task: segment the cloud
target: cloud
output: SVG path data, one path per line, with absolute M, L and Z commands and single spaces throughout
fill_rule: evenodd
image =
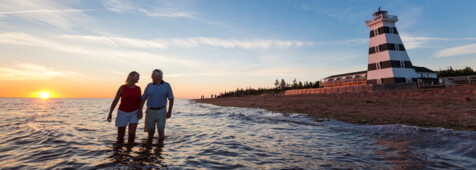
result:
M 423 9 L 423 7 L 415 7 L 411 8 L 407 8 L 398 14 L 399 22 L 398 26 L 397 26 L 399 30 L 404 30 L 410 27 L 419 23 L 419 18 L 421 17 Z M 392 15 L 391 13 L 390 15 Z M 394 13 L 393 15 L 395 15 Z
M 190 13 L 184 12 L 179 12 L 173 9 L 157 9 L 154 11 L 149 11 L 145 9 L 139 9 L 139 11 L 147 15 L 147 16 L 154 17 L 163 18 L 161 17 L 168 18 L 183 18 L 194 19 L 198 19 L 197 17 Z
M 81 12 L 90 11 L 94 11 L 93 9 L 81 10 L 76 10 L 72 9 L 68 10 L 49 10 L 45 9 L 43 10 L 33 10 L 15 11 L 8 11 L 0 12 L 0 15 L 10 15 L 17 14 L 34 13 L 70 13 Z
M 120 0 L 102 0 L 103 4 L 107 10 L 115 12 L 121 12 L 135 9 L 135 8 L 130 2 L 132 1 Z
M 322 1 L 311 1 L 309 2 L 305 2 L 309 4 L 304 4 L 300 5 L 300 10 L 307 11 L 337 19 L 340 21 L 353 22 L 361 22 L 361 19 L 364 18 L 370 17 L 371 11 L 370 9 L 362 10 L 362 8 L 354 8 L 362 2 L 350 1 L 328 1 L 330 2 Z
M 87 9 L 83 10 L 73 9 L 62 4 L 54 1 L 48 0 L 39 1 L 31 0 L 25 0 L 20 2 L 16 0 L 4 0 L 0 6 L 0 15 L 3 19 L 6 18 L 13 18 L 16 22 L 12 24 L 19 24 L 25 21 L 36 23 L 39 26 L 45 26 L 49 27 L 53 29 L 57 29 L 69 31 L 74 27 L 86 22 L 92 20 L 88 15 L 82 13 L 88 11 L 94 11 L 91 9 Z
M 364 44 L 369 43 L 369 39 L 367 38 L 362 38 L 358 39 L 352 39 L 346 40 L 330 41 L 322 41 L 313 43 L 313 44 L 320 45 L 339 45 L 356 44 Z
M 291 41 L 271 40 L 261 40 L 257 39 L 253 40 L 229 40 L 213 38 L 201 37 L 197 37 L 198 38 L 175 39 L 168 40 L 172 45 L 190 47 L 195 47 L 203 45 L 216 47 L 229 48 L 240 48 L 249 49 L 258 48 L 267 49 L 273 47 L 281 48 L 300 47 L 304 45 L 312 45 L 312 42 Z
M 156 48 L 161 49 L 168 48 L 169 44 L 163 42 L 150 40 L 146 40 L 129 38 L 116 37 L 98 36 L 76 35 L 63 35 L 62 38 L 64 38 L 77 41 L 92 42 L 98 44 L 111 47 L 126 47 L 147 48 Z
M 131 4 L 131 1 L 121 0 L 103 0 L 102 2 L 107 10 L 115 12 L 134 11 L 138 11 L 145 14 L 146 15 L 151 17 L 164 18 L 181 18 L 194 19 L 199 20 L 196 16 L 189 12 L 184 12 L 184 10 L 180 10 L 180 11 L 174 8 L 170 7 L 164 7 L 168 5 L 165 4 L 169 4 L 171 3 L 148 4 L 145 8 L 141 8 Z M 152 10 L 150 9 L 144 9 L 147 8 L 153 8 Z
M 401 38 L 404 44 L 406 49 L 412 49 L 421 48 L 425 48 L 427 43 L 433 41 L 448 41 L 453 39 L 442 38 L 434 37 L 419 37 L 413 36 L 409 34 L 405 33 L 400 33 Z
M 61 37 L 68 39 L 76 41 L 82 41 L 112 47 L 123 47 L 146 48 L 154 48 L 163 49 L 171 47 L 192 47 L 207 46 L 223 48 L 237 48 L 252 49 L 257 48 L 266 49 L 275 47 L 276 48 L 285 48 L 299 47 L 307 45 L 313 45 L 313 42 L 306 42 L 291 40 L 262 40 L 258 39 L 252 40 L 245 40 L 223 39 L 203 37 L 185 38 L 160 39 L 148 40 L 130 38 L 116 37 L 95 36 L 73 35 L 64 35 Z
M 174 56 L 165 56 L 155 53 L 121 49 L 105 48 L 97 47 L 97 45 L 88 43 L 73 43 L 73 42 L 61 39 L 49 38 L 45 38 L 23 33 L 0 33 L 0 43 L 18 45 L 37 47 L 43 49 L 51 49 L 57 51 L 65 52 L 79 56 L 92 58 L 96 60 L 115 61 L 122 62 L 128 64 L 134 63 L 152 65 L 158 62 L 166 64 L 175 64 L 192 67 L 202 63 L 197 61 L 181 59 Z
M 28 63 L 20 63 L 16 65 L 9 67 L 4 67 L 0 68 L 0 79 L 5 80 L 42 80 L 49 79 L 57 77 L 61 77 L 79 75 L 78 73 L 66 71 L 59 71 L 52 68 L 49 68 L 41 65 Z
M 190 58 L 181 56 L 165 55 L 160 54 L 164 48 L 177 47 L 185 47 L 189 48 L 193 47 L 210 46 L 224 48 L 288 48 L 304 46 L 309 44 L 309 42 L 291 41 L 263 40 L 250 40 L 246 41 L 217 39 L 215 38 L 204 38 L 166 39 L 148 40 L 114 37 L 92 36 L 73 35 L 53 36 L 48 37 L 44 36 L 39 36 L 23 33 L 10 32 L 8 33 L 0 33 L 0 44 L 26 46 L 34 51 L 36 49 L 51 50 L 59 55 L 65 55 L 71 57 L 74 61 L 73 57 L 83 58 L 108 63 L 112 62 L 130 66 L 133 65 L 144 67 L 151 66 L 156 66 L 158 62 L 161 65 L 172 65 L 185 68 L 189 70 L 202 70 L 206 72 L 200 74 L 210 74 L 215 72 L 219 75 L 243 73 L 251 75 L 257 74 L 272 75 L 273 72 L 259 73 L 259 69 L 268 67 L 259 61 L 251 65 L 238 67 L 235 65 L 247 65 L 238 59 L 231 63 L 221 63 L 220 58 L 212 62 L 195 57 Z M 271 57 L 265 60 L 268 65 L 270 61 L 276 61 L 276 57 Z M 232 71 L 228 68 L 242 69 L 244 67 L 251 70 L 238 70 Z M 177 74 L 176 77 L 187 76 L 185 75 Z M 261 57 L 264 55 L 257 55 L 256 57 Z M 62 52 L 67 54 L 60 54 Z M 193 73 L 200 73 L 200 71 Z M 143 50 L 144 48 L 149 50 Z M 258 71 L 252 71 L 257 69 Z
M 476 43 L 474 44 L 472 44 L 461 46 L 445 49 L 437 51 L 434 55 L 434 56 L 438 58 L 456 56 L 472 54 L 476 54 Z
M 475 38 L 469 37 L 471 38 L 451 38 L 431 37 L 421 37 L 413 36 L 407 33 L 400 33 L 401 38 L 404 44 L 406 49 L 426 48 L 428 43 L 436 41 L 469 41 L 476 40 L 476 36 Z

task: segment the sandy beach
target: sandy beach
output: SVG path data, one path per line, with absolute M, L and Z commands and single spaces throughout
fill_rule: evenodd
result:
M 276 112 L 287 113 L 303 113 L 318 120 L 334 119 L 350 123 L 387 124 L 400 124 L 413 125 L 421 127 L 439 127 L 460 130 L 476 131 L 476 85 L 467 85 L 463 86 L 436 89 L 404 90 L 380 92 L 373 92 L 350 94 L 318 95 L 299 95 L 285 96 L 286 95 L 268 96 L 228 97 L 224 98 L 195 100 L 200 103 L 207 103 L 222 106 L 227 106 L 253 108 L 261 108 Z

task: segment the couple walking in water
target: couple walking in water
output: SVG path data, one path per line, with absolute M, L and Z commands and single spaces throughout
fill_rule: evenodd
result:
M 125 85 L 120 86 L 112 103 L 107 119 L 110 123 L 112 119 L 112 114 L 120 98 L 120 104 L 117 113 L 115 124 L 118 129 L 118 134 L 117 139 L 119 143 L 123 142 L 127 125 L 129 125 L 128 136 L 128 143 L 133 145 L 135 138 L 135 134 L 138 122 L 143 116 L 143 106 L 147 100 L 147 106 L 145 120 L 145 129 L 148 133 L 147 143 L 152 143 L 156 126 L 159 136 L 158 135 L 159 142 L 165 138 L 165 127 L 166 119 L 171 117 L 174 100 L 173 92 L 170 85 L 163 80 L 163 72 L 159 69 L 154 69 L 151 76 L 152 82 L 148 84 L 141 97 L 141 87 L 134 85 L 138 82 L 140 75 L 134 71 L 129 73 L 126 80 Z M 168 98 L 169 102 L 168 111 L 166 106 Z

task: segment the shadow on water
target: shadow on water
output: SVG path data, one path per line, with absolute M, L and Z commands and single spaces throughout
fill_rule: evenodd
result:
M 113 154 L 108 157 L 109 161 L 126 166 L 130 168 L 137 168 L 141 169 L 143 168 L 147 169 L 152 168 L 164 168 L 168 166 L 164 161 L 164 157 L 162 156 L 164 145 L 164 141 L 158 141 L 157 144 L 153 144 L 151 141 L 147 141 L 147 139 L 142 139 L 141 143 L 125 144 L 121 142 L 114 142 L 108 150 L 108 152 Z

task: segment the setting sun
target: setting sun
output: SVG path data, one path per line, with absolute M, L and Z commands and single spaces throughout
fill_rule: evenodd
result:
M 38 97 L 44 99 L 50 98 L 52 96 L 47 92 L 41 92 Z
M 30 96 L 36 98 L 46 99 L 50 98 L 54 98 L 58 97 L 53 91 L 49 90 L 42 90 L 40 91 L 32 92 Z

